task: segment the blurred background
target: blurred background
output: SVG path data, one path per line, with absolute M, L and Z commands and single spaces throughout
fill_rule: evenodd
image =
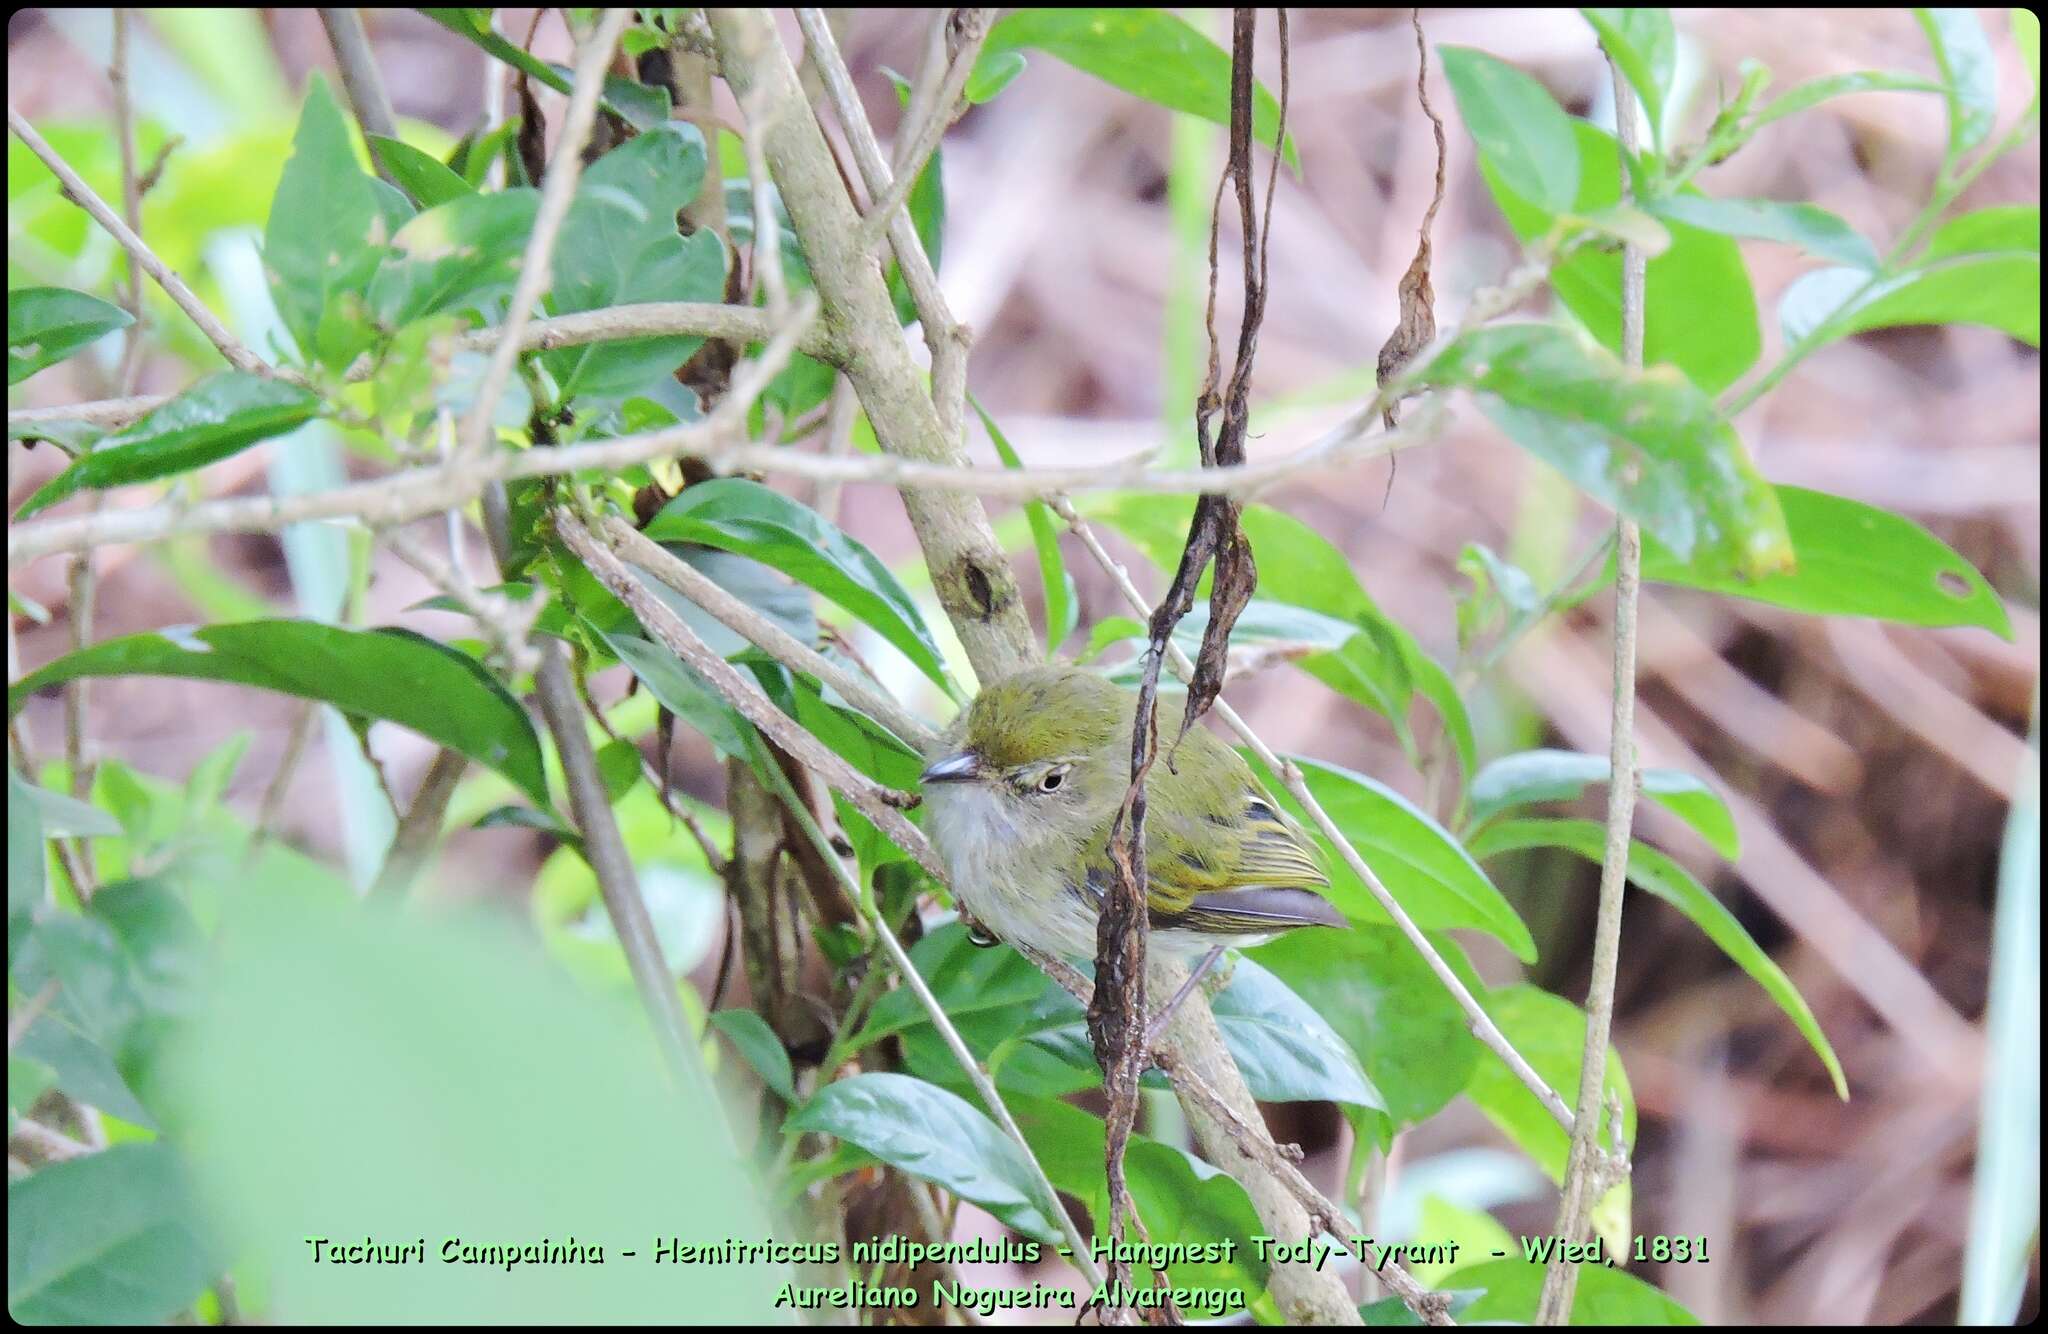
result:
M 1635 1231 L 1709 1237 L 1713 1263 L 1640 1269 L 1707 1322 L 1888 1323 L 1953 1320 L 1969 1209 L 1999 842 L 2023 771 L 2040 648 L 2039 352 L 1991 330 L 1959 327 L 1871 333 L 1826 347 L 1736 423 L 1763 474 L 1909 514 L 1975 562 L 2007 602 L 2016 638 L 1813 618 L 1659 587 L 1643 600 L 1641 760 L 1707 775 L 1737 809 L 1745 853 L 1730 869 L 1655 806 L 1641 828 L 1719 891 L 1805 994 L 1843 1061 L 1854 1097 L 1840 1103 L 1809 1048 L 1762 992 L 1673 910 L 1633 896 L 1625 924 L 1615 1037 L 1640 1105 Z M 1201 375 L 1208 211 L 1223 135 L 1036 55 L 1023 76 L 946 138 L 943 281 L 955 313 L 977 332 L 969 384 L 1028 463 L 1090 462 L 1149 448 L 1191 456 L 1191 403 Z M 1432 182 L 1432 137 L 1414 102 L 1415 45 L 1406 10 L 1295 10 L 1290 121 L 1304 169 L 1282 183 L 1273 210 L 1270 293 L 1255 382 L 1254 457 L 1300 447 L 1366 396 Z M 134 74 L 144 162 L 175 136 L 145 210 L 145 235 L 218 308 L 239 313 L 250 280 L 232 239 L 262 225 L 307 76 L 332 61 L 314 10 L 144 11 Z M 1551 587 L 1609 521 L 1467 411 L 1438 445 L 1385 461 L 1266 496 L 1344 547 L 1374 598 L 1443 660 L 1455 653 L 1459 550 L 1482 541 Z M 268 791 L 303 714 L 295 700 L 182 682 L 130 679 L 94 683 L 92 750 L 173 782 L 237 733 L 250 742 L 223 800 L 246 821 L 271 801 L 281 837 L 323 860 L 352 866 L 384 839 L 347 745 L 316 729 L 286 791 Z M 1945 142 L 1939 98 L 1878 93 L 1837 99 L 1775 126 L 1698 182 L 1708 194 L 1812 201 L 1884 248 L 1924 202 Z M 94 636 L 291 609 L 317 611 L 332 558 L 263 536 L 101 552 Z M 1770 66 L 1774 87 L 1861 68 L 1932 71 L 1924 37 L 1905 10 L 1678 10 L 1682 70 L 1707 112 L 1747 58 Z M 1605 751 L 1610 648 L 1603 596 L 1525 639 L 1475 695 L 1483 757 L 1535 745 Z M 107 153 L 109 11 L 28 10 L 8 19 L 9 100 L 67 154 Z M 1463 1100 L 1401 1141 L 1390 1209 L 1419 1209 L 1428 1195 L 1492 1212 L 1514 1233 L 1544 1231 L 1553 1201 Z M 503 68 L 417 13 L 363 11 L 407 138 L 440 151 L 481 121 Z M 1268 740 L 1426 795 L 1385 723 L 1278 666 L 1233 680 L 1231 698 Z M 1536 75 L 1571 113 L 1612 124 L 1608 75 L 1586 24 L 1570 10 L 1423 11 L 1430 43 L 1475 45 Z M 1432 98 L 1449 123 L 1448 197 L 1434 233 L 1439 320 L 1446 324 L 1516 256 L 1433 58 Z M 35 183 L 10 142 L 9 279 L 112 291 L 113 245 Z M 1502 863 L 1497 879 L 1537 934 L 1544 988 L 1583 997 L 1597 872 L 1571 859 Z M 440 859 L 439 893 L 523 905 L 550 848 L 539 834 L 501 828 L 454 835 Z M 897 101 L 882 70 L 915 68 L 925 20 L 907 11 L 849 11 L 841 43 L 878 127 L 893 125 Z M 710 989 L 724 932 L 715 881 L 681 863 L 651 880 L 669 945 Z M 52 614 L 13 617 L 11 677 L 68 647 L 65 561 L 10 568 L 10 587 Z M 855 485 L 836 497 L 839 519 L 916 585 L 917 550 L 894 492 Z M 409 608 L 433 591 L 405 566 L 376 557 L 361 609 L 366 621 L 460 635 L 462 622 Z M 1775 300 L 1812 261 L 1787 247 L 1745 242 L 1769 363 L 1782 347 Z M 118 393 L 114 361 L 83 357 L 34 378 L 14 406 L 69 403 Z M 1302 1143 L 1322 1184 L 1342 1173 L 1341 1122 L 1327 1106 L 1274 1108 L 1275 1131 Z M 204 350 L 165 312 L 139 376 L 144 393 L 189 384 Z M 1958 207 L 2039 202 L 2038 139 L 1988 170 Z M 212 495 L 313 483 L 255 449 L 207 470 Z M 391 788 L 409 793 L 433 753 L 427 742 L 385 727 L 373 747 Z M 700 737 L 675 744 L 679 786 L 716 804 L 724 771 Z M 1987 13 L 2008 124 L 2030 88 L 2002 15 Z M 56 451 L 8 445 L 10 507 L 58 470 Z M 1087 561 L 1074 559 L 1083 625 L 1125 609 Z M 870 653 L 885 682 L 937 717 L 920 677 Z M 560 11 L 542 11 L 532 49 L 568 61 Z M 24 715 L 46 747 L 63 732 L 54 694 Z M 1513 960 L 1468 940 L 1489 979 L 1511 978 Z M 1015 511 L 993 505 L 1004 531 L 1031 562 Z M 503 10 L 500 30 L 522 37 L 536 12 Z M 381 466 L 335 451 L 333 476 Z M 1217 325 L 1237 327 L 1229 270 Z M 594 683 L 601 700 L 624 690 L 617 672 Z M 1220 36 L 1225 10 L 1189 14 Z M 2038 1266 L 2022 1314 L 2038 1310 Z

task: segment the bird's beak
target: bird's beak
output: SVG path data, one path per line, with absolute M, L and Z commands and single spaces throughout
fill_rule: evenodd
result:
M 982 775 L 980 757 L 973 751 L 967 750 L 937 761 L 924 770 L 921 776 L 922 783 L 927 784 L 946 782 L 968 782 L 978 780 Z

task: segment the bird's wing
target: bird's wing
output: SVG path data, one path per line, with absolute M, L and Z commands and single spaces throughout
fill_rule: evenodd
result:
M 1149 910 L 1155 927 L 1176 926 L 1227 933 L 1267 931 L 1308 924 L 1343 925 L 1345 920 L 1314 889 L 1328 884 L 1307 838 L 1282 814 L 1235 752 L 1212 734 L 1197 728 L 1182 741 L 1178 755 L 1162 754 L 1149 777 L 1146 852 Z M 1105 889 L 1112 873 L 1105 854 L 1091 861 L 1089 881 Z

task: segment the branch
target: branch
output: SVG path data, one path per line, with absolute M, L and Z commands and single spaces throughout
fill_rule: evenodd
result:
M 1297 767 L 1279 756 L 1257 736 L 1228 703 L 1218 699 L 1213 712 L 1274 773 L 1361 880 L 1464 1011 L 1474 1036 L 1491 1049 L 1568 1131 L 1574 1118 L 1560 1096 L 1528 1065 L 1433 946 L 1309 790 Z M 1115 582 L 1128 604 L 1142 616 L 1150 609 L 1120 562 L 1116 561 L 1064 497 L 1053 497 L 1048 502 Z M 1178 645 L 1168 641 L 1168 662 L 1184 680 L 1191 676 L 1194 668 Z
M 247 348 L 207 309 L 179 276 L 159 259 L 134 230 L 114 214 L 100 197 L 10 104 L 7 113 L 10 130 L 57 176 L 66 194 L 117 240 L 130 256 L 145 270 L 237 370 L 299 382 L 300 377 L 275 370 Z
M 849 340 L 846 368 L 885 452 L 928 463 L 965 464 L 958 411 L 949 412 L 953 369 L 934 357 L 932 398 L 927 396 L 923 376 L 909 354 L 878 265 L 857 246 L 860 217 L 769 17 L 757 9 L 709 9 L 726 79 L 743 105 L 759 108 L 766 117 L 762 150 L 811 267 L 829 324 Z M 991 682 L 1032 661 L 1031 636 L 1016 578 L 979 503 L 967 495 L 911 490 L 903 498 L 939 596 L 979 677 Z M 915 295 L 922 280 L 913 255 L 902 267 Z M 821 71 L 835 64 L 821 48 L 813 47 Z M 957 381 L 964 397 L 964 360 Z M 849 136 L 859 141 L 857 126 L 848 126 Z
M 816 677 L 851 704 L 878 721 L 921 754 L 931 753 L 939 734 L 868 681 L 842 668 L 637 530 L 616 514 L 604 517 L 599 533 L 618 556 L 635 564 L 712 615 L 715 619 L 793 670 Z
M 893 228 L 896 218 L 947 128 L 958 118 L 964 88 L 991 27 L 995 11 L 988 8 L 963 8 L 938 15 L 940 25 L 951 25 L 957 17 L 958 44 L 952 50 L 936 101 L 927 109 L 921 122 L 913 125 L 908 115 L 917 110 L 915 102 L 907 108 L 903 128 L 908 131 L 896 154 L 895 179 L 872 205 L 862 223 L 861 246 L 869 250 L 882 233 Z M 943 58 L 948 56 L 948 43 L 941 41 L 936 52 Z
M 878 785 L 812 736 L 764 695 L 756 684 L 711 649 L 668 605 L 660 600 L 569 510 L 559 507 L 553 513 L 555 532 L 599 581 L 631 610 L 649 634 L 712 684 L 737 711 L 796 760 L 812 770 L 862 812 L 886 836 L 916 858 L 924 869 L 944 881 L 944 864 L 901 811 L 915 802 L 917 797 Z
M 652 302 L 628 304 L 529 321 L 519 337 L 520 352 L 548 351 L 566 347 L 651 336 L 692 335 L 741 343 L 766 342 L 787 322 L 760 308 L 714 303 Z M 114 430 L 132 423 L 171 399 L 171 395 L 144 395 L 65 406 L 8 410 L 9 428 L 78 421 Z M 840 340 L 822 326 L 812 325 L 804 330 L 797 349 L 817 359 L 837 364 L 844 356 Z M 452 339 L 453 351 L 493 352 L 504 339 L 502 326 L 466 331 Z M 368 380 L 378 367 L 366 353 L 348 369 L 345 379 L 352 383 Z
M 1627 1171 L 1619 1114 L 1608 1129 L 1615 1148 L 1611 1155 L 1601 1142 L 1604 1079 L 1614 1003 L 1622 913 L 1638 785 L 1634 733 L 1638 596 L 1640 584 L 1641 542 L 1637 524 L 1625 516 L 1617 518 L 1618 552 L 1614 639 L 1609 799 L 1586 1013 L 1587 1021 L 1576 1109 L 1555 1234 L 1574 1244 L 1589 1230 L 1591 1212 L 1611 1182 Z M 1627 366 L 1641 368 L 1644 351 L 1646 255 L 1638 245 L 1624 245 L 1621 291 L 1623 356 Z M 1561 1247 L 1547 1270 L 1536 1315 L 1538 1325 L 1561 1325 L 1569 1321 L 1579 1268 Z M 1630 167 L 1639 148 L 1634 94 L 1610 52 L 1608 58 L 1615 101 L 1624 203 L 1633 196 Z
M 714 457 L 733 447 L 721 443 L 745 428 L 746 414 L 758 395 L 788 361 L 816 314 L 816 303 L 807 295 L 797 300 L 788 325 L 774 335 L 761 354 L 735 375 L 731 392 L 706 419 L 653 433 L 568 447 L 489 452 L 477 460 L 452 459 L 446 466 L 422 468 L 324 491 L 282 497 L 269 495 L 223 499 L 194 505 L 172 502 L 138 510 L 108 512 L 8 526 L 8 560 L 13 563 L 90 546 L 229 532 L 271 532 L 312 519 L 352 518 L 374 527 L 389 527 L 473 501 L 492 482 L 594 469 L 616 471 L 654 460 L 692 454 Z
M 582 151 L 590 135 L 606 69 L 613 50 L 634 13 L 629 7 L 606 10 L 596 30 L 579 51 L 574 76 L 574 87 L 555 152 L 546 169 L 542 196 L 507 312 L 506 323 L 482 377 L 469 416 L 461 423 L 456 458 L 474 460 L 482 455 L 490 439 L 496 405 L 521 350 L 520 341 L 532 311 L 551 283 L 551 258 L 559 230 L 569 208 L 582 170 Z
M 366 135 L 366 145 L 380 177 L 397 189 L 398 184 L 374 143 L 367 143 L 369 134 L 395 140 L 398 136 L 394 112 L 382 81 L 380 72 L 357 9 L 347 8 L 319 8 L 318 13 L 329 40 L 345 92 L 358 122 Z

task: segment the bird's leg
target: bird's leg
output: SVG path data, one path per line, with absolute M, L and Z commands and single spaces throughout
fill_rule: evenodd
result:
M 1144 1042 L 1147 1050 L 1155 1043 L 1178 1008 L 1186 999 L 1201 979 L 1223 954 L 1225 946 L 1219 945 L 1211 948 L 1191 972 L 1164 1007 L 1153 1016 L 1146 1030 Z

